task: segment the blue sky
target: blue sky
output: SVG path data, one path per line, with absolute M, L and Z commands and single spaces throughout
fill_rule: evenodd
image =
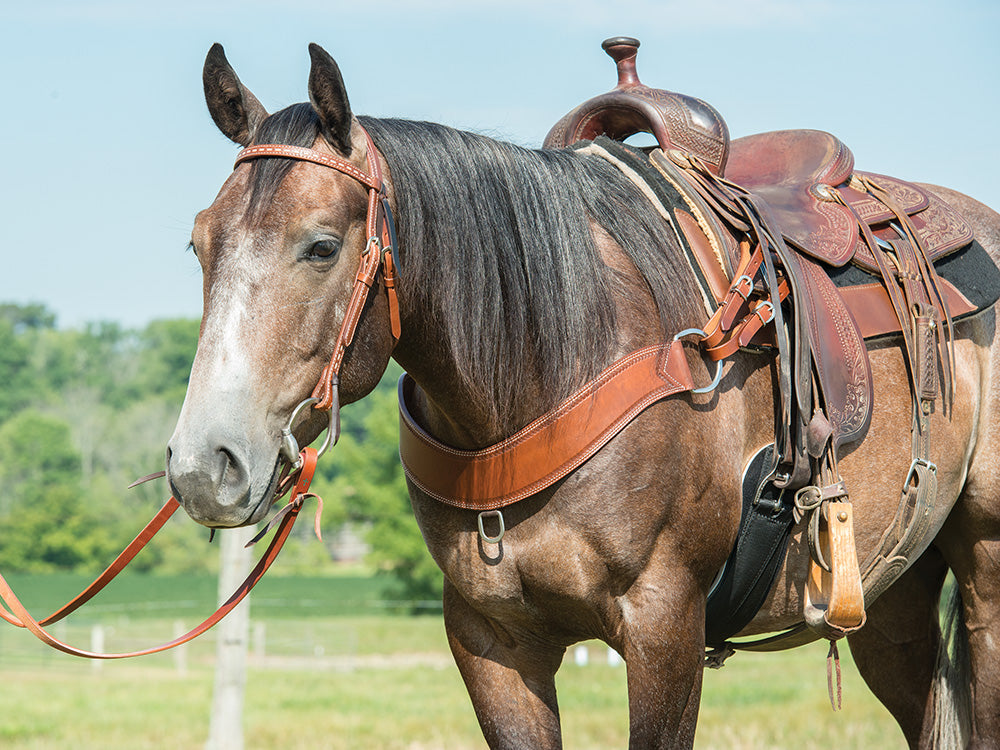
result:
M 180 0 L 159 4 L 118 0 L 37 0 L 4 7 L 0 29 L 0 82 L 3 94 L 0 140 L 4 147 L 0 200 L 0 301 L 45 302 L 65 327 L 105 319 L 137 327 L 157 317 L 199 317 L 202 298 L 197 264 L 185 248 L 195 212 L 208 205 L 231 168 L 236 147 L 217 132 L 205 109 L 199 76 L 204 56 L 212 42 L 221 41 L 241 78 L 271 111 L 306 98 L 307 43 L 319 42 L 338 60 L 356 113 L 437 121 L 537 147 L 552 124 L 574 105 L 615 85 L 614 67 L 599 47 L 605 37 L 624 34 L 640 38 L 639 73 L 646 84 L 702 97 L 722 112 L 734 137 L 772 129 L 807 127 L 832 131 L 852 148 L 860 168 L 954 187 L 1000 209 L 1000 128 L 1000 4 L 992 0 L 747 0 L 527 2 L 460 2 L 456 0 L 287 0 L 283 2 Z

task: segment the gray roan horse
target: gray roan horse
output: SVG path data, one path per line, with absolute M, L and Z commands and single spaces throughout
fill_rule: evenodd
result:
M 394 341 L 383 281 L 375 282 L 340 370 L 339 397 L 346 404 L 372 391 L 393 356 L 417 384 L 410 411 L 429 434 L 460 451 L 494 445 L 534 421 L 621 356 L 706 323 L 690 268 L 677 260 L 674 234 L 633 185 L 603 159 L 570 150 L 528 150 L 435 124 L 354 117 L 334 59 L 311 45 L 310 101 L 270 115 L 241 83 L 217 44 L 205 60 L 205 91 L 211 115 L 226 136 L 240 144 L 291 144 L 345 160 L 363 176 L 380 167 L 398 227 L 400 338 Z M 693 744 L 704 667 L 706 595 L 735 540 L 740 517 L 741 474 L 751 455 L 774 440 L 775 391 L 768 357 L 741 351 L 728 360 L 720 386 L 712 394 L 683 393 L 648 406 L 591 458 L 549 487 L 504 509 L 506 535 L 498 546 L 477 530 L 477 513 L 446 505 L 410 484 L 413 511 L 432 555 L 445 574 L 444 613 L 448 639 L 487 741 L 494 748 L 554 748 L 562 746 L 554 678 L 568 645 L 597 638 L 621 653 L 627 665 L 631 748 L 685 748 Z M 370 192 L 357 176 L 310 161 L 272 156 L 242 161 L 195 224 L 192 244 L 203 269 L 204 309 L 200 340 L 181 416 L 168 446 L 168 476 L 176 497 L 193 519 L 212 528 L 254 524 L 266 516 L 283 465 L 282 429 L 324 373 L 366 248 Z M 954 664 L 972 697 L 965 709 L 969 747 L 1000 747 L 1000 397 L 1000 356 L 993 310 L 955 325 L 954 407 L 931 417 L 940 501 L 953 509 L 933 543 L 893 586 L 867 607 L 867 624 L 848 638 L 860 672 L 914 747 L 930 746 L 940 705 L 938 595 L 949 568 L 957 578 L 967 660 Z M 897 341 L 871 347 L 875 410 L 866 440 L 841 452 L 839 468 L 852 493 L 858 559 L 869 557 L 899 505 L 900 483 L 911 460 L 911 401 L 904 358 Z M 809 553 L 800 524 L 774 589 L 744 635 L 774 632 L 800 623 Z M 1000 257 L 1000 215 L 965 196 L 934 188 L 973 225 L 977 240 L 995 259 Z M 294 429 L 301 445 L 319 437 L 329 415 L 313 410 Z M 695 382 L 709 382 L 712 374 L 694 347 L 686 347 Z

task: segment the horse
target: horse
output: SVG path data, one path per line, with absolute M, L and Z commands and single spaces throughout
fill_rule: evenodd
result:
M 282 439 L 308 444 L 335 420 L 316 408 L 291 416 L 325 376 L 338 346 L 335 329 L 350 312 L 359 261 L 368 250 L 374 190 L 362 180 L 375 169 L 383 176 L 379 195 L 396 219 L 399 280 L 367 278 L 373 292 L 359 303 L 336 383 L 341 404 L 361 399 L 375 387 L 392 357 L 414 382 L 409 411 L 429 435 L 461 452 L 486 448 L 520 431 L 621 357 L 706 323 L 691 269 L 678 260 L 677 238 L 636 187 L 606 161 L 580 150 L 530 150 L 433 123 L 354 116 L 337 63 L 321 47 L 310 45 L 309 101 L 269 114 L 240 80 L 217 44 L 205 58 L 204 85 L 209 111 L 222 133 L 239 145 L 279 144 L 315 155 L 307 159 L 268 154 L 240 161 L 210 206 L 195 219 L 191 245 L 203 270 L 204 308 L 199 342 L 183 407 L 167 449 L 167 476 L 175 497 L 194 520 L 209 527 L 238 527 L 263 520 L 287 466 Z M 486 740 L 491 748 L 561 748 L 555 674 L 570 644 L 598 638 L 620 653 L 627 667 L 630 748 L 679 748 L 693 745 L 704 668 L 706 597 L 735 540 L 740 520 L 741 474 L 751 456 L 774 440 L 774 358 L 743 350 L 728 360 L 718 388 L 710 393 L 687 392 L 649 404 L 592 456 L 548 486 L 503 509 L 503 540 L 482 531 L 476 512 L 442 503 L 410 479 L 411 506 L 430 553 L 444 574 L 444 620 L 449 644 Z M 955 324 L 953 407 L 930 415 L 940 501 L 951 511 L 927 550 L 867 609 L 867 624 L 847 637 L 855 662 L 870 688 L 896 719 L 910 747 L 930 747 L 946 709 L 966 724 L 968 748 L 1000 745 L 1000 541 L 1000 397 L 1000 353 L 993 310 Z M 911 461 L 911 410 L 906 361 L 897 339 L 870 345 L 875 406 L 867 438 L 843 450 L 838 468 L 852 491 L 858 557 L 872 554 L 899 502 L 899 482 Z M 802 524 L 795 528 L 782 569 L 762 608 L 740 635 L 772 633 L 801 622 L 809 553 Z M 1000 214 L 953 190 L 929 188 L 962 214 L 994 261 L 1000 258 Z M 958 595 L 948 609 L 956 641 L 949 644 L 938 625 L 939 599 L 947 571 L 955 573 Z M 696 382 L 711 381 L 711 366 L 688 346 L 684 353 Z M 940 687 L 945 668 L 968 693 L 968 702 Z M 940 658 L 966 645 L 968 660 Z M 383 300 L 397 293 L 397 310 Z

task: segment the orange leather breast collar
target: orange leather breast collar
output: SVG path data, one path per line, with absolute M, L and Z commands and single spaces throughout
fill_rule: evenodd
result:
M 424 492 L 447 505 L 483 512 L 505 507 L 551 486 L 594 455 L 643 410 L 657 401 L 683 392 L 707 392 L 715 388 L 721 376 L 721 363 L 717 363 L 715 382 L 705 388 L 695 389 L 681 338 L 693 334 L 704 337 L 704 331 L 689 330 L 679 333 L 671 343 L 646 347 L 621 358 L 553 409 L 502 442 L 480 450 L 458 450 L 436 440 L 417 423 L 409 408 L 417 384 L 406 374 L 399 380 L 400 455 L 407 477 Z

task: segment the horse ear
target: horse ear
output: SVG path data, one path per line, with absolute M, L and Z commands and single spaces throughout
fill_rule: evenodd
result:
M 250 143 L 257 128 L 268 114 L 257 98 L 242 84 L 227 59 L 221 44 L 217 43 L 212 46 L 207 55 L 203 70 L 203 82 L 206 101 L 211 115 L 215 123 L 228 138 L 245 147 Z
M 351 152 L 351 134 L 352 115 L 344 83 L 339 68 L 334 60 L 323 48 L 316 44 L 310 44 L 309 48 L 312 64 L 309 79 L 309 93 L 311 104 L 318 115 L 322 126 L 322 133 L 330 145 L 348 157 Z

